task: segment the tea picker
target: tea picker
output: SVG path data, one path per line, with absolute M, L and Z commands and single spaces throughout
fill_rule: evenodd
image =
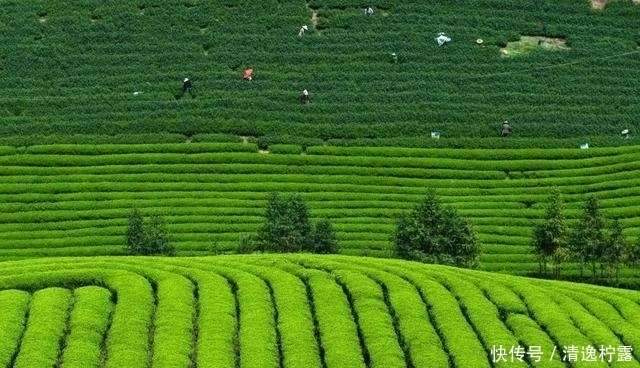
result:
M 308 104 L 310 103 L 310 99 L 308 91 L 305 89 L 304 91 L 303 89 L 301 96 L 300 95 L 300 100 L 301 104 Z
M 621 131 L 621 135 L 623 139 L 629 139 L 629 129 L 625 129 Z
M 253 76 L 253 68 L 250 67 L 244 71 L 243 75 L 243 79 L 249 81 L 251 81 Z
M 368 7 L 364 9 L 364 14 L 365 16 L 369 16 L 373 15 L 374 11 L 372 7 Z
M 435 40 L 438 44 L 438 46 L 442 46 L 447 43 L 450 42 L 451 42 L 451 38 L 445 35 L 445 33 L 441 32 L 442 33 L 438 33 L 438 35 L 435 39 Z
M 179 100 L 179 99 L 183 97 L 185 93 L 189 93 L 189 96 L 190 94 L 192 98 L 195 98 L 195 94 L 193 85 L 191 81 L 187 78 L 184 78 L 183 82 L 182 87 L 181 93 L 175 96 L 175 98 Z
M 504 137 L 508 137 L 511 132 L 511 127 L 508 121 L 505 120 L 502 124 L 501 129 L 501 136 Z
M 308 27 L 307 25 L 303 25 L 300 29 L 298 35 L 298 37 L 303 37 L 306 33 L 308 31 Z

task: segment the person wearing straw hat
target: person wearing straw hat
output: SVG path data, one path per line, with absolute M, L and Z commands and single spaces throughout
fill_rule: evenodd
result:
M 451 38 L 447 36 L 446 35 L 446 34 L 442 32 L 441 31 L 435 39 L 436 43 L 437 41 L 438 46 L 442 46 L 447 43 L 451 41 Z
M 189 93 L 189 96 L 190 94 L 192 98 L 195 98 L 194 90 L 192 82 L 187 78 L 184 78 L 183 81 L 181 93 L 178 94 L 174 97 L 178 100 L 183 97 L 185 93 Z
M 300 98 L 301 104 L 308 104 L 310 103 L 310 99 L 308 91 L 306 89 L 304 90 L 303 90 L 301 95 Z
M 625 139 L 629 139 L 629 129 L 625 129 L 621 131 L 621 136 Z
M 508 137 L 511 132 L 511 127 L 508 121 L 505 120 L 502 124 L 501 129 L 501 136 L 504 137 Z
M 306 33 L 308 31 L 308 27 L 307 25 L 303 25 L 300 29 L 298 35 L 299 37 L 303 37 Z

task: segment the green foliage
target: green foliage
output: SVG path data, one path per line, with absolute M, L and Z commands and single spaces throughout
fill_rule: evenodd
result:
M 440 203 L 434 190 L 430 190 L 422 203 L 418 205 L 410 215 L 402 215 L 398 221 L 397 228 L 393 236 L 397 254 L 402 258 L 422 260 L 427 262 L 451 264 L 463 267 L 476 267 L 480 251 L 473 231 L 468 221 L 458 216 L 456 210 L 451 207 L 443 207 Z
M 531 224 L 543 223 L 546 201 L 552 187 L 561 187 L 567 225 L 576 226 L 581 215 L 580 207 L 587 193 L 597 193 L 604 216 L 620 218 L 627 241 L 640 235 L 640 183 L 636 174 L 640 167 L 640 146 L 588 149 L 413 149 L 397 147 L 309 147 L 306 154 L 258 154 L 256 145 L 183 143 L 160 145 L 143 144 L 93 145 L 41 145 L 14 148 L 8 147 L 0 153 L 3 174 L 0 186 L 0 260 L 52 256 L 126 255 L 123 236 L 132 207 L 149 216 L 161 216 L 166 219 L 177 253 L 183 255 L 203 255 L 213 241 L 222 253 L 233 252 L 238 246 L 239 234 L 256 232 L 261 226 L 269 192 L 280 190 L 282 197 L 301 192 L 310 208 L 310 224 L 324 218 L 330 219 L 342 252 L 358 255 L 390 256 L 394 245 L 388 238 L 395 227 L 394 219 L 422 199 L 425 187 L 436 187 L 445 204 L 452 206 L 472 224 L 483 251 L 480 261 L 485 270 L 525 273 L 534 272 L 538 266 L 531 254 Z M 566 264 L 562 273 L 572 277 L 580 272 L 573 264 Z M 629 270 L 620 269 L 621 278 L 628 278 Z
M 602 256 L 606 245 L 604 220 L 600 212 L 598 201 L 594 196 L 589 196 L 584 204 L 582 217 L 573 233 L 571 241 L 573 257 L 581 264 L 581 273 L 584 265 L 591 264 L 592 279 L 596 279 L 596 264 L 602 261 Z
M 333 230 L 332 225 L 328 218 L 323 218 L 316 223 L 313 232 L 313 240 L 312 244 L 313 248 L 313 253 L 328 254 L 335 253 L 339 252 L 338 244 L 338 240 Z
M 582 2 L 530 2 L 495 0 L 464 2 L 372 1 L 377 13 L 369 18 L 362 17 L 364 3 L 329 1 L 251 4 L 193 1 L 172 2 L 163 0 L 153 4 L 49 2 L 45 3 L 13 2 L 0 18 L 0 28 L 11 31 L 0 51 L 0 71 L 7 77 L 0 96 L 0 109 L 5 119 L 0 135 L 18 142 L 26 134 L 52 138 L 79 134 L 106 137 L 126 134 L 153 135 L 170 139 L 226 134 L 276 137 L 287 134 L 292 140 L 351 139 L 385 139 L 426 137 L 433 128 L 442 130 L 441 145 L 449 145 L 446 136 L 471 139 L 457 144 L 470 145 L 496 136 L 497 124 L 509 115 L 518 136 L 544 138 L 606 135 L 613 142 L 621 126 L 632 125 L 638 112 L 636 95 L 627 81 L 638 79 L 638 60 L 630 55 L 639 42 L 635 24 L 639 11 L 629 1 L 610 3 L 603 12 L 595 12 Z M 498 48 L 524 34 L 565 37 L 575 49 L 565 52 L 535 52 L 521 58 L 501 59 Z M 440 49 L 420 27 L 425 24 L 453 33 L 454 42 Z M 187 73 L 198 90 L 198 99 L 173 100 L 173 93 Z M 310 9 L 317 11 L 317 25 L 304 40 L 298 38 L 292 24 L 309 23 Z M 301 88 L 309 88 L 315 103 L 303 110 L 296 99 Z M 241 80 L 240 72 L 248 63 L 255 67 L 257 77 L 249 84 Z M 400 63 L 389 63 L 390 52 L 397 52 Z M 29 101 L 16 97 L 16 91 L 28 91 Z M 482 36 L 487 47 L 477 47 L 472 41 Z M 398 42 L 397 34 L 420 35 Z M 33 76 L 26 87 L 19 76 Z M 211 124 L 211 111 L 216 111 L 216 124 Z M 613 58 L 615 63 L 601 63 L 602 58 Z
M 470 368 L 528 366 L 534 362 L 491 362 L 491 345 L 540 346 L 544 352 L 560 349 L 551 361 L 549 353 L 543 366 L 564 367 L 561 346 L 636 346 L 640 341 L 638 321 L 640 294 L 636 291 L 527 278 L 399 260 L 316 254 L 262 255 L 204 257 L 97 257 L 38 259 L 4 262 L 0 279 L 0 306 L 3 312 L 0 328 L 0 358 L 8 359 L 9 366 L 32 367 L 38 366 L 163 367 L 205 366 L 262 368 L 267 367 L 442 367 Z M 635 361 L 620 364 L 635 366 Z
M 28 310 L 30 296 L 28 292 L 17 290 L 4 290 L 0 292 L 0 308 L 3 312 L 3 317 L 0 321 L 0 366 L 9 366 L 13 356 L 20 343 L 20 338 L 23 330 L 27 322 L 25 318 Z
M 175 255 L 175 249 L 171 243 L 162 217 L 158 216 L 152 216 L 149 225 L 145 226 L 143 218 L 137 209 L 134 209 L 130 215 L 126 235 L 126 244 L 125 248 L 133 255 L 152 255 L 156 254 L 171 255 Z
M 281 199 L 278 193 L 274 192 L 269 197 L 264 223 L 258 232 L 259 248 L 264 251 L 287 252 L 298 252 L 302 251 L 322 253 L 330 253 L 338 251 L 337 240 L 328 219 L 320 221 L 314 230 L 310 222 L 308 207 L 299 194 L 294 194 L 285 199 Z
M 605 241 L 604 248 L 601 255 L 602 259 L 601 261 L 609 277 L 613 274 L 615 277 L 615 281 L 618 282 L 619 274 L 619 270 L 624 261 L 625 253 L 627 247 L 625 239 L 623 235 L 623 228 L 619 220 L 617 218 L 612 221 L 610 229 L 610 233 L 606 236 Z
M 147 247 L 150 240 L 146 231 L 143 218 L 137 209 L 134 209 L 129 218 L 126 234 L 126 249 L 133 254 L 147 254 L 148 250 Z
M 286 252 L 302 251 L 304 236 L 299 230 L 308 221 L 308 217 L 304 220 L 304 216 L 309 214 L 303 207 L 296 207 L 304 212 L 297 214 L 292 214 L 293 208 L 289 207 L 290 200 L 282 200 L 277 193 L 272 193 L 268 199 L 265 217 L 265 222 L 258 232 L 258 237 L 261 250 L 267 251 Z M 303 224 L 298 224 L 294 222 L 294 218 L 303 220 Z
M 256 246 L 253 239 L 253 236 L 250 234 L 245 233 L 240 235 L 237 248 L 236 249 L 236 253 L 241 254 L 245 254 L 252 253 L 256 250 Z
M 171 243 L 166 229 L 163 217 L 157 216 L 152 216 L 150 226 L 147 232 L 149 254 L 154 254 L 175 255 L 175 249 Z
M 625 263 L 626 265 L 640 269 L 640 235 L 636 242 L 632 244 L 628 244 L 625 254 Z
M 95 286 L 88 286 L 74 290 L 74 296 L 75 300 L 73 309 L 70 318 L 70 330 L 62 359 L 64 368 L 96 368 L 101 367 L 102 341 L 108 327 L 109 317 L 112 312 L 114 306 L 111 300 L 112 295 L 109 290 Z
M 535 227 L 534 234 L 533 245 L 540 264 L 540 272 L 547 273 L 547 261 L 552 260 L 554 267 L 554 276 L 559 277 L 560 264 L 566 259 L 566 249 L 568 231 L 563 212 L 564 206 L 560 197 L 560 193 L 558 189 L 554 188 L 548 200 L 548 204 L 545 213 L 545 222 Z
M 50 288 L 39 290 L 34 293 L 29 312 L 29 316 L 19 352 L 16 357 L 14 367 L 19 368 L 27 368 L 41 366 L 55 366 L 58 359 L 59 341 L 64 338 L 66 320 L 71 300 L 71 294 L 69 290 L 61 288 Z

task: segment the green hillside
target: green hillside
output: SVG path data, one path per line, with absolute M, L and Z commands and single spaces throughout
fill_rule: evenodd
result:
M 368 138 L 397 138 L 396 144 L 421 144 L 414 138 L 429 136 L 431 131 L 440 131 L 443 138 L 481 138 L 497 136 L 500 123 L 507 118 L 513 124 L 515 137 L 597 138 L 611 144 L 619 144 L 618 133 L 626 127 L 636 134 L 640 112 L 640 7 L 630 1 L 610 1 L 603 10 L 592 9 L 589 1 L 505 0 L 408 1 L 378 0 L 369 2 L 377 11 L 371 18 L 363 15 L 364 2 L 327 0 L 242 2 L 185 0 L 137 1 L 85 1 L 5 0 L 0 18 L 0 77 L 0 138 L 12 144 L 70 141 L 73 134 L 96 135 L 110 141 L 174 141 L 188 137 L 219 139 L 206 134 L 227 134 L 261 137 L 267 141 L 309 141 Z M 566 43 L 568 49 L 554 50 L 542 47 L 520 57 L 504 57 L 499 49 L 523 36 L 545 37 Z M 197 99 L 173 99 L 184 77 L 189 77 L 196 87 Z M 433 38 L 444 31 L 453 39 L 451 43 L 439 48 Z M 303 89 L 311 91 L 311 106 L 300 106 L 298 96 Z M 243 82 L 240 74 L 249 65 L 257 72 L 252 82 Z M 296 35 L 302 24 L 310 25 L 309 33 L 301 39 Z M 391 53 L 398 54 L 398 63 L 392 63 Z M 484 39 L 484 48 L 475 44 L 478 38 Z M 84 136 L 79 140 L 99 139 Z
M 605 220 L 619 219 L 627 242 L 640 240 L 640 2 L 636 0 L 374 0 L 370 2 L 327 0 L 194 0 L 116 1 L 4 0 L 0 11 L 0 332 L 0 368 L 414 368 L 601 367 L 640 368 L 640 291 L 523 278 L 539 269 L 530 244 L 534 226 L 542 222 L 548 195 L 558 188 L 569 227 L 578 223 L 586 197 L 596 197 Z M 481 248 L 480 271 L 380 258 L 394 256 L 391 238 L 399 216 L 413 209 L 430 189 L 471 223 Z M 268 196 L 298 193 L 309 206 L 311 221 L 329 218 L 340 244 L 342 255 L 234 255 L 245 234 L 255 234 L 263 222 Z M 163 217 L 177 257 L 126 257 L 124 246 L 128 218 L 133 210 Z M 638 269 L 623 268 L 618 284 L 633 288 L 639 281 Z M 178 98 L 184 77 L 192 80 L 196 95 Z M 562 275 L 570 278 L 582 273 L 577 264 L 563 263 Z M 513 127 L 510 137 L 499 137 L 500 124 L 507 119 Z M 439 47 L 434 39 L 442 31 L 453 40 Z M 251 82 L 241 78 L 248 66 L 256 72 Z M 304 88 L 310 92 L 310 105 L 299 103 Z M 362 13 L 369 4 L 376 10 L 370 17 Z M 298 37 L 300 26 L 308 24 L 308 34 Z
M 402 367 L 639 367 L 640 325 L 640 292 L 537 280 L 400 261 L 335 256 L 325 257 L 301 255 L 191 258 L 68 258 L 5 262 L 0 277 L 0 366 L 15 367 L 185 367 L 327 368 Z M 585 361 L 582 352 L 595 351 L 595 362 Z
M 570 224 L 577 222 L 587 195 L 596 195 L 606 219 L 619 218 L 628 241 L 635 242 L 639 235 L 640 215 L 638 180 L 640 146 L 582 150 L 576 149 L 527 149 L 497 150 L 308 147 L 303 155 L 297 146 L 273 146 L 269 153 L 259 153 L 255 145 L 238 143 L 228 144 L 176 144 L 122 145 L 48 145 L 16 149 L 5 146 L 0 152 L 0 204 L 0 259 L 43 256 L 77 256 L 122 254 L 127 220 L 133 209 L 137 207 L 144 216 L 162 215 L 179 255 L 201 255 L 235 250 L 241 233 L 255 233 L 264 220 L 267 198 L 271 192 L 299 193 L 308 204 L 312 219 L 329 218 L 333 224 L 344 254 L 390 256 L 392 251 L 391 235 L 399 215 L 410 210 L 424 198 L 428 188 L 436 189 L 443 202 L 453 206 L 473 224 L 483 251 L 480 261 L 482 269 L 523 273 L 537 270 L 538 266 L 530 248 L 533 226 L 542 220 L 549 193 L 554 186 L 561 192 Z

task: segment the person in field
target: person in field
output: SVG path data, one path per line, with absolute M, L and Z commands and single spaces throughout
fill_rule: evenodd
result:
M 451 38 L 445 35 L 446 34 L 441 32 L 438 35 L 435 39 L 435 40 L 438 44 L 438 46 L 442 46 L 447 43 L 451 41 Z
M 630 135 L 629 137 L 629 129 L 625 129 L 621 131 L 621 134 L 622 138 L 627 139 L 629 139 Z
M 300 98 L 301 104 L 308 104 L 310 103 L 310 99 L 308 91 L 306 89 L 304 90 L 303 90 L 301 95 Z
M 501 129 L 501 136 L 504 137 L 508 137 L 511 132 L 511 127 L 508 121 L 505 120 L 502 124 Z
M 243 79 L 249 81 L 251 81 L 253 76 L 253 68 L 250 67 L 244 71 L 243 75 Z
M 374 11 L 372 7 L 369 6 L 365 8 L 364 12 L 365 16 L 369 16 L 373 15 Z
M 189 95 L 193 98 L 195 98 L 194 88 L 192 83 L 188 78 L 184 78 L 183 81 L 181 92 L 174 97 L 178 100 L 181 99 L 184 95 L 185 93 L 189 93 Z
M 304 25 L 300 28 L 298 35 L 299 37 L 303 37 L 306 33 L 308 30 L 308 26 Z

